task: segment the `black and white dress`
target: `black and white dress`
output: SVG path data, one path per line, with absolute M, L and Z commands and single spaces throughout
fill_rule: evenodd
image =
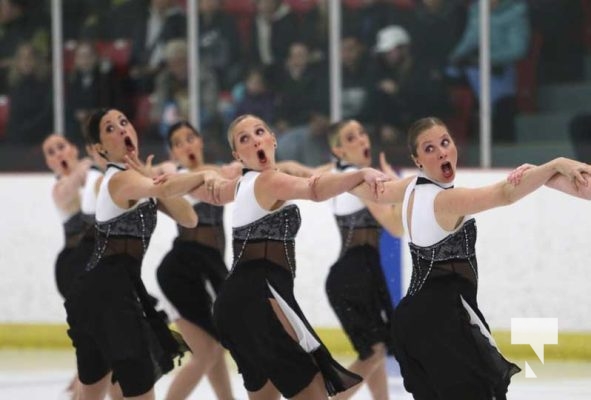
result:
M 390 321 L 393 309 L 381 264 L 379 249 L 379 243 L 381 228 L 364 203 L 357 197 L 347 192 L 332 198 L 332 207 L 341 236 L 342 246 L 338 260 L 331 267 L 326 282 L 326 291 L 328 299 L 343 328 L 361 360 L 366 359 L 373 354 L 372 346 L 378 343 L 384 343 L 390 349 Z M 356 167 L 343 165 L 339 163 L 335 172 L 344 172 L 358 170 Z
M 74 283 L 65 303 L 70 328 L 68 333 L 76 349 L 78 372 L 81 381 L 86 384 L 96 383 L 112 369 L 114 382 L 118 380 L 125 396 L 137 396 L 149 390 L 160 376 L 173 368 L 173 359 L 187 349 L 178 335 L 173 335 L 160 314 L 155 311 L 141 279 L 141 263 L 156 225 L 156 202 L 152 199 L 142 199 L 129 209 L 121 209 L 114 202 L 109 194 L 108 185 L 111 178 L 123 169 L 121 165 L 109 164 L 98 194 L 96 212 L 96 232 L 95 249 L 85 271 Z M 134 363 L 133 379 L 129 378 L 130 361 Z M 141 373 L 139 385 L 135 380 Z
M 417 399 L 453 399 L 496 400 L 505 399 L 511 376 L 520 371 L 519 367 L 506 360 L 500 353 L 477 303 L 478 270 L 475 251 L 476 235 L 476 224 L 472 217 L 466 216 L 453 232 L 443 230 L 436 221 L 433 202 L 438 193 L 450 186 L 436 183 L 420 176 L 407 187 L 402 212 L 405 231 L 409 233 L 413 267 L 410 285 L 407 293 L 395 310 L 392 326 L 395 354 L 400 365 L 405 387 Z M 413 194 L 412 222 L 409 227 L 407 216 L 409 201 Z
M 360 377 L 348 371 L 335 361 L 313 330 L 296 301 L 293 291 L 295 271 L 295 253 L 294 240 L 300 225 L 299 209 L 294 203 L 286 202 L 278 209 L 272 212 L 262 209 L 255 200 L 254 185 L 260 173 L 255 171 L 247 171 L 241 179 L 236 193 L 233 220 L 233 238 L 234 260 L 233 267 L 214 305 L 214 319 L 223 345 L 230 351 L 243 377 L 245 388 L 249 391 L 258 391 L 270 380 L 286 399 L 292 397 L 307 387 L 319 371 L 323 376 L 328 394 L 333 395 L 361 382 Z M 270 304 L 270 299 L 275 299 L 297 334 L 297 342 L 286 332 Z
M 197 325 L 214 338 L 218 336 L 213 324 L 212 313 L 213 303 L 228 272 L 224 261 L 225 239 L 223 222 L 224 208 L 201 202 L 187 194 L 185 198 L 191 203 L 199 218 L 198 226 L 194 228 L 186 228 L 178 225 L 178 235 L 174 242 L 171 250 L 166 254 L 157 270 L 157 279 L 163 293 L 181 317 Z

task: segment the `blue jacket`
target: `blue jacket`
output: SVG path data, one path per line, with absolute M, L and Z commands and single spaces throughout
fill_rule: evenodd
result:
M 528 50 L 530 39 L 530 28 L 527 5 L 523 0 L 500 0 L 499 4 L 490 12 L 490 49 L 491 65 L 496 66 L 503 66 L 514 63 L 525 56 Z M 479 50 L 479 2 L 475 0 L 470 7 L 467 25 L 462 37 L 450 55 L 450 62 L 454 62 L 474 55 Z

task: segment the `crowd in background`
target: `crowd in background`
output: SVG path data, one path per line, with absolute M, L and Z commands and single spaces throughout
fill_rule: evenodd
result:
M 198 0 L 199 121 L 210 161 L 228 161 L 229 155 L 225 132 L 229 121 L 241 113 L 253 113 L 270 122 L 278 138 L 278 157 L 317 166 L 330 159 L 326 135 L 329 119 L 328 0 Z M 342 85 L 342 117 L 357 119 L 367 126 L 378 148 L 393 152 L 402 146 L 409 123 L 425 115 L 434 115 L 448 122 L 460 142 L 477 140 L 479 19 L 478 0 L 343 0 L 341 41 Z M 166 154 L 165 131 L 179 119 L 192 119 L 189 113 L 187 19 L 186 0 L 63 0 L 63 22 L 66 120 L 64 134 L 74 143 L 83 144 L 82 125 L 93 108 L 116 107 L 130 115 L 145 142 Z M 518 63 L 529 56 L 533 43 L 541 38 L 543 44 L 534 71 L 540 83 L 574 82 L 583 78 L 583 32 L 586 22 L 582 12 L 584 1 L 542 0 L 491 0 L 491 98 L 493 114 L 493 143 L 513 143 L 515 135 L 514 120 L 520 109 Z M 0 106 L 5 105 L 5 126 L 0 121 L 0 147 L 13 146 L 37 147 L 53 128 L 50 1 L 0 0 Z M 466 113 L 458 109 L 457 93 L 466 93 L 474 99 Z

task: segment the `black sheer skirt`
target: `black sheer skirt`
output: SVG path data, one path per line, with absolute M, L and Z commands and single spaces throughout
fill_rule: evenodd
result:
M 326 291 L 328 299 L 343 328 L 362 361 L 373 354 L 372 346 L 378 343 L 384 343 L 391 352 L 390 322 L 392 317 L 393 308 L 382 269 L 379 252 L 376 247 L 368 245 L 354 247 L 348 250 L 331 268 L 326 281 Z
M 113 362 L 121 360 L 140 359 L 148 352 L 154 369 L 154 382 L 165 373 L 173 369 L 175 359 L 189 349 L 178 333 L 170 331 L 163 316 L 156 311 L 140 277 L 141 260 L 127 254 L 117 254 L 104 256 L 95 268 L 80 275 L 74 283 L 66 299 L 65 305 L 69 327 L 68 333 L 77 351 L 86 350 L 77 348 L 93 343 L 108 365 L 112 366 Z M 116 371 L 114 371 L 113 380 L 117 380 Z
M 455 273 L 444 273 L 440 270 L 436 277 L 430 277 L 416 294 L 404 297 L 395 310 L 392 327 L 395 355 L 400 365 L 405 387 L 417 399 L 448 399 L 499 400 L 504 399 L 512 376 L 520 371 L 519 367 L 505 359 L 499 351 L 491 337 L 488 325 L 477 305 L 476 296 L 476 287 L 473 282 Z
M 180 240 L 176 239 L 170 252 L 165 256 L 157 270 L 157 279 L 163 293 L 183 318 L 195 324 L 203 329 L 217 340 L 218 336 L 213 323 L 212 314 L 213 303 L 228 273 L 227 269 L 221 254 L 217 249 L 191 241 Z
M 264 259 L 254 259 L 237 265 L 224 283 L 214 306 L 214 318 L 222 343 L 230 352 L 237 364 L 247 390 L 253 392 L 261 389 L 269 379 L 286 398 L 292 397 L 307 387 L 319 371 L 323 376 L 328 394 L 332 396 L 353 386 L 361 381 L 360 377 L 348 371 L 334 360 L 311 327 L 293 295 L 293 280 L 292 271 L 286 266 L 282 266 Z M 287 333 L 275 313 L 270 303 L 271 298 L 283 304 L 282 308 L 286 314 L 292 314 L 301 323 L 296 331 L 300 333 L 297 342 Z

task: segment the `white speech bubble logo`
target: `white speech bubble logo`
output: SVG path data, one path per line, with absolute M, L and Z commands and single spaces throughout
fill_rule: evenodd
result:
M 529 344 L 532 348 L 542 363 L 544 363 L 544 344 L 558 344 L 558 318 L 511 318 L 511 344 Z M 537 377 L 526 361 L 526 377 Z

